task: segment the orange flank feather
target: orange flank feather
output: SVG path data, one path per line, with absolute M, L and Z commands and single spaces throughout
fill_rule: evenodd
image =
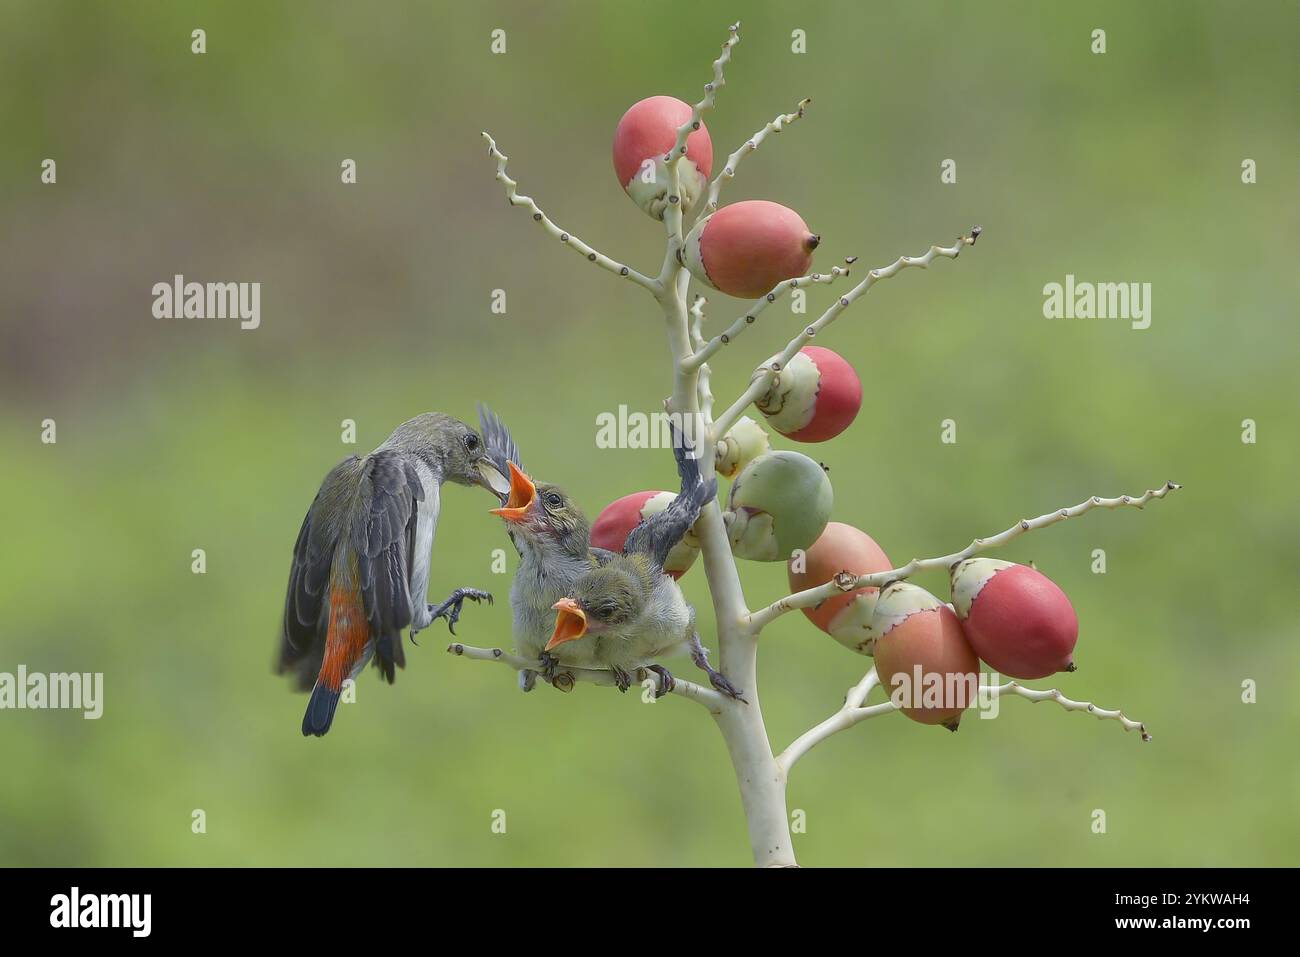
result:
M 334 692 L 340 691 L 344 679 L 350 677 L 370 638 L 369 625 L 362 603 L 359 590 L 354 587 L 342 587 L 335 585 L 330 589 L 330 616 L 324 657 L 319 677 L 320 682 Z

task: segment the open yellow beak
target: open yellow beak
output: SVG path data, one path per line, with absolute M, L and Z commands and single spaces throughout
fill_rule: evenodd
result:
M 581 638 L 587 631 L 586 615 L 572 598 L 563 598 L 552 606 L 557 612 L 555 628 L 551 638 L 543 650 L 549 652 L 556 647 L 566 642 Z
M 535 498 L 536 490 L 534 485 L 525 473 L 518 469 L 514 462 L 508 463 L 510 475 L 510 487 L 508 500 L 505 506 L 491 509 L 490 513 L 499 516 L 508 521 L 517 523 L 523 521 L 525 515 Z

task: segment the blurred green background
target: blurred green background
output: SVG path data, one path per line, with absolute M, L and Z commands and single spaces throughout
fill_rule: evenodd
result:
M 525 192 L 596 247 L 654 270 L 662 233 L 621 195 L 608 159 L 611 130 L 628 104 L 656 92 L 696 100 L 730 21 L 742 16 L 744 33 L 709 125 L 718 160 L 803 95 L 815 99 L 807 119 L 750 157 L 726 197 L 779 199 L 823 234 L 822 267 L 851 254 L 879 266 L 983 224 L 978 248 L 875 288 L 822 341 L 857 364 L 868 398 L 854 429 L 810 452 L 832 468 L 837 518 L 869 530 L 896 561 L 950 551 L 1029 514 L 1175 479 L 1187 488 L 1144 511 L 1099 512 L 1023 539 L 1002 556 L 1036 563 L 1072 595 L 1084 629 L 1066 692 L 1145 720 L 1154 742 L 1050 705 L 1006 700 L 999 721 L 967 721 L 958 736 L 889 716 L 833 738 L 798 765 L 788 799 L 808 820 L 795 845 L 802 864 L 1264 865 L 1300 860 L 1297 597 L 1296 180 L 1299 17 L 1294 3 L 1107 2 L 1076 11 L 1042 3 L 781 4 L 92 3 L 5 0 L 0 38 L 0 493 L 4 497 L 0 671 L 103 671 L 105 713 L 0 711 L 0 864 L 746 865 L 751 860 L 734 780 L 719 735 L 698 708 L 670 698 L 650 708 L 601 688 L 520 695 L 509 670 L 447 657 L 441 624 L 427 633 L 392 689 L 369 671 L 325 740 L 299 736 L 303 703 L 270 670 L 292 542 L 321 477 L 341 457 L 376 446 L 398 422 L 429 408 L 472 418 L 476 399 L 490 402 L 513 428 L 535 473 L 565 483 L 591 514 L 629 490 L 674 486 L 667 452 L 594 449 L 598 412 L 657 409 L 670 384 L 661 320 L 647 296 L 582 262 L 505 203 L 478 134 L 495 134 Z M 831 712 L 868 665 L 792 614 L 764 634 L 760 665 L 766 721 L 777 747 Z M 508 577 L 490 573 L 491 551 L 507 543 L 482 491 L 447 491 L 430 592 L 472 583 L 498 593 L 495 607 L 467 607 L 459 632 L 469 644 L 509 644 Z M 173 277 L 262 282 L 262 325 L 153 319 L 151 287 Z M 1043 318 L 1043 285 L 1078 279 L 1152 283 L 1153 324 Z M 806 320 L 780 305 L 714 364 L 721 403 Z M 785 593 L 783 565 L 743 565 L 752 605 Z M 683 581 L 714 644 L 700 568 Z M 732 321 L 742 304 L 714 293 L 707 330 Z M 57 186 L 38 182 L 43 158 L 58 160 Z M 339 442 L 342 419 L 358 422 L 357 447 Z M 357 160 L 358 184 L 339 183 L 342 159 Z M 207 54 L 190 53 L 190 30 L 207 30 Z M 42 419 L 57 420 L 57 445 L 39 442 Z M 492 289 L 507 290 L 507 315 L 490 313 Z M 193 548 L 207 550 L 207 574 L 190 573 Z M 507 53 L 489 53 L 492 29 L 506 30 Z M 1108 52 L 1090 53 L 1092 29 L 1106 29 Z M 1242 185 L 1242 159 L 1258 163 L 1258 184 Z M 958 443 L 939 442 L 945 418 L 957 420 Z M 1107 550 L 1108 573 L 1090 572 L 1094 548 Z M 939 182 L 945 158 L 957 161 L 957 184 Z M 1092 810 L 1106 810 L 1108 833 L 1091 833 Z M 1243 680 L 1258 682 L 1258 703 L 1241 703 Z M 793 29 L 807 31 L 807 53 L 791 53 Z M 207 833 L 190 833 L 193 809 L 206 811 Z M 1257 444 L 1240 440 L 1245 418 L 1258 422 Z M 492 833 L 493 810 L 507 811 L 507 833 Z M 944 595 L 941 575 L 917 580 Z

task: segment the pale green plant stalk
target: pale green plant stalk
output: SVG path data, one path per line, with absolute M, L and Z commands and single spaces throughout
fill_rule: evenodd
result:
M 907 578 L 922 570 L 948 566 L 977 552 L 1000 546 L 1021 534 L 1096 508 L 1139 507 L 1180 487 L 1169 483 L 1138 497 L 1097 498 L 1026 521 L 950 555 L 915 560 L 890 572 L 860 576 L 843 571 L 825 584 L 783 598 L 755 612 L 748 608 L 717 499 L 704 508 L 695 526 L 716 621 L 721 670 L 746 696 L 742 702 L 680 678 L 674 693 L 704 705 L 721 731 L 736 775 L 756 866 L 796 866 L 786 804 L 786 786 L 791 769 L 816 743 L 863 720 L 897 711 L 892 701 L 866 706 L 867 696 L 880 683 L 874 667 L 848 692 L 842 709 L 801 735 L 777 756 L 764 724 L 756 676 L 760 632 L 787 611 L 815 606 L 833 595 Z M 665 210 L 666 246 L 661 269 L 654 278 L 598 251 L 554 223 L 531 197 L 521 195 L 506 171 L 507 158 L 488 134 L 483 134 L 510 203 L 525 207 L 546 232 L 600 267 L 649 291 L 662 311 L 672 361 L 673 383 L 666 411 L 702 420 L 708 444 L 715 447 L 784 365 L 876 283 L 911 267 L 926 268 L 937 258 L 955 259 L 981 235 L 977 226 L 948 247 L 934 246 L 918 257 L 903 256 L 886 266 L 874 269 L 793 338 L 772 363 L 757 372 L 746 391 L 714 418 L 709 360 L 738 337 L 766 307 L 789 290 L 848 277 L 854 257 L 828 271 L 784 281 L 754 303 L 720 335 L 706 341 L 702 334 L 704 300 L 698 297 L 688 309 L 689 273 L 678 258 L 685 236 L 679 165 L 690 133 L 713 106 L 740 30 L 736 23 L 713 66 L 713 76 L 687 122 L 678 129 L 675 146 L 665 158 L 671 184 Z M 701 204 L 700 216 L 716 208 L 722 186 L 733 178 L 740 159 L 805 114 L 809 101 L 804 99 L 794 113 L 778 116 L 731 154 Z M 1065 708 L 1111 718 L 1149 738 L 1144 726 L 1116 712 L 1066 698 L 1056 689 L 1036 690 L 1012 683 L 980 689 L 985 698 L 1009 694 L 1035 701 L 1052 700 Z M 457 643 L 447 650 L 472 659 L 497 661 L 515 669 L 540 670 L 540 664 L 497 649 L 475 648 Z M 564 668 L 551 682 L 561 691 L 570 691 L 577 680 L 612 686 L 612 676 L 604 672 Z M 701 458 L 706 480 L 715 468 L 712 455 Z

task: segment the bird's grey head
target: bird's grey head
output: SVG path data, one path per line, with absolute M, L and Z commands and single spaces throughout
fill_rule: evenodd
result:
M 524 547 L 532 546 L 537 548 L 556 547 L 577 557 L 586 557 L 589 548 L 590 525 L 581 510 L 565 491 L 552 483 L 536 482 L 510 462 L 510 494 L 505 506 L 490 511 L 508 522 L 513 533 Z
M 481 436 L 466 423 L 445 414 L 432 412 L 422 414 L 400 425 L 385 444 L 417 456 L 428 464 L 443 480 L 465 485 L 477 485 L 502 494 L 509 488 L 507 479 L 492 462 Z
M 554 631 L 544 650 L 548 652 L 565 643 L 591 635 L 599 635 L 628 625 L 638 617 L 642 609 L 643 594 L 635 569 L 611 564 L 596 568 L 574 583 L 570 596 L 563 597 L 552 606 L 556 613 Z
M 587 617 L 589 631 L 600 631 L 625 625 L 636 618 L 642 598 L 642 588 L 632 570 L 620 563 L 606 565 L 595 569 L 576 582 L 570 596 Z

